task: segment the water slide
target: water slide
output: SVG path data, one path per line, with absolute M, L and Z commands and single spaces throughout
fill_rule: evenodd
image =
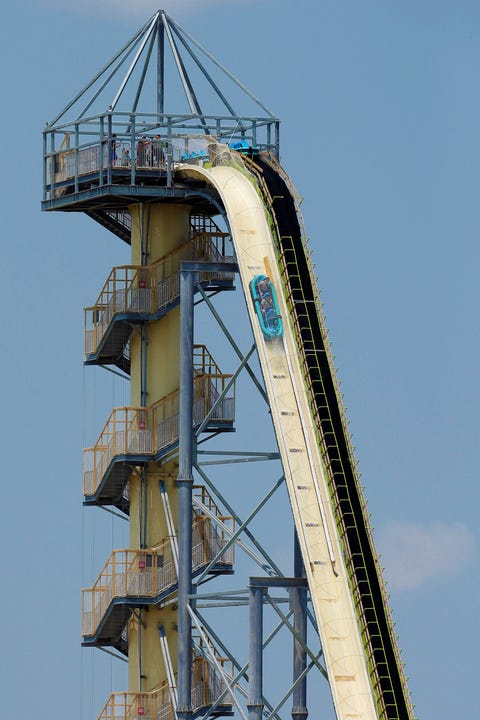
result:
M 207 168 L 180 164 L 177 177 L 207 183 L 217 190 L 226 211 L 265 384 L 294 518 L 303 555 L 313 608 L 317 622 L 334 704 L 338 720 L 408 720 L 413 717 L 378 566 L 361 498 L 355 498 L 358 483 L 350 478 L 348 513 L 342 501 L 340 486 L 334 487 L 339 467 L 352 462 L 343 458 L 334 419 L 342 420 L 336 389 L 328 394 L 328 385 L 333 373 L 325 348 L 313 347 L 302 329 L 302 324 L 315 339 L 315 327 L 308 313 L 322 325 L 321 311 L 314 297 L 308 298 L 314 283 L 302 243 L 294 197 L 285 174 L 270 158 L 249 166 L 254 172 L 248 172 L 239 162 Z M 273 283 L 283 324 L 282 338 L 267 339 L 262 331 L 250 290 L 250 283 L 259 275 L 267 275 Z M 354 526 L 360 542 L 360 553 L 354 546 L 356 541 L 349 531 Z M 328 427 L 322 424 L 322 408 L 327 407 Z M 322 394 L 315 389 L 319 381 L 322 385 Z M 354 560 L 360 554 L 361 562 Z

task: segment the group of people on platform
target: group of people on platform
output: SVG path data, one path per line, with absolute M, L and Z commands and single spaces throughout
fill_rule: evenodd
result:
M 164 167 L 166 161 L 164 151 L 164 143 L 159 135 L 154 136 L 142 136 L 136 143 L 135 161 L 136 167 L 143 168 L 155 168 Z M 130 167 L 132 159 L 131 154 L 131 142 L 127 140 L 120 140 L 113 134 L 111 144 L 111 157 L 112 165 L 116 167 Z

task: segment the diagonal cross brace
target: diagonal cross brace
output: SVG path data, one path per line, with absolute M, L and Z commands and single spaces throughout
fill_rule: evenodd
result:
M 199 284 L 198 289 L 213 316 L 222 330 L 236 354 L 241 359 L 243 358 L 243 354 L 230 333 L 204 289 Z M 251 367 L 247 364 L 245 368 L 266 403 L 269 404 L 267 395 L 264 389 L 261 385 Z
M 297 632 L 293 626 L 288 620 L 278 607 L 274 600 L 265 592 L 265 598 L 282 620 L 284 624 L 290 631 L 310 658 L 318 669 L 327 680 L 328 682 L 328 675 L 324 667 L 316 660 L 315 656 L 308 646 L 305 643 L 303 639 Z
M 240 525 L 244 525 L 244 524 L 233 508 L 223 496 L 206 474 L 197 464 L 195 468 L 202 478 L 207 486 L 212 490 L 213 494 L 217 497 L 228 512 L 236 521 Z M 266 560 L 272 570 L 269 571 L 268 567 L 264 567 L 265 571 L 273 575 L 283 576 L 283 573 L 257 540 L 251 531 L 246 527 L 244 527 L 244 532 L 253 544 Z
M 256 347 L 254 343 L 223 390 L 214 403 L 212 407 L 195 433 L 197 437 L 202 433 L 216 409 L 224 399 L 227 393 L 236 381 L 236 379 L 247 363 L 254 351 Z
M 201 625 L 191 607 L 187 604 L 187 610 L 192 620 L 201 636 L 210 657 L 225 683 L 232 697 L 233 702 L 237 707 L 243 719 L 243 720 L 247 720 L 242 708 L 235 696 L 235 695 L 231 680 L 215 656 L 211 648 L 204 630 Z
M 225 645 L 202 615 L 196 610 L 196 615 L 209 635 L 218 645 L 221 650 L 232 663 L 238 672 L 232 679 L 232 685 L 238 687 L 242 694 L 246 695 L 246 691 L 237 684 L 239 679 L 243 676 L 248 682 L 248 677 L 247 673 L 248 667 L 248 663 L 242 666 Z M 283 622 L 281 620 L 272 630 L 268 636 L 263 642 L 262 649 L 265 649 L 279 632 L 283 626 Z M 207 720 L 229 690 L 227 687 L 219 696 L 204 716 L 200 720 Z M 278 720 L 282 720 L 265 697 L 263 698 L 265 706 L 270 711 L 270 717 L 274 717 Z M 292 613 L 291 610 L 286 617 L 290 617 Z
M 196 498 L 193 500 L 198 507 L 213 520 L 221 526 L 224 531 L 232 535 L 225 545 L 217 554 L 196 580 L 196 584 L 199 584 L 211 568 L 229 548 L 235 542 L 257 562 L 260 567 L 264 567 L 260 558 L 241 541 L 237 539 L 256 515 L 276 491 L 284 482 L 283 475 L 275 484 L 267 494 L 254 509 L 243 523 L 234 532 L 227 526 L 223 523 Z
M 309 664 L 303 671 L 292 685 L 284 696 L 277 704 L 275 707 L 267 717 L 266 720 L 272 720 L 272 718 L 277 717 L 277 713 L 292 694 L 297 687 L 311 670 L 322 655 L 322 651 L 320 650 L 313 661 L 312 659 Z

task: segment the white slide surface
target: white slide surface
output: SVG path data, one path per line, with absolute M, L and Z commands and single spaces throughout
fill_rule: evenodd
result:
M 378 720 L 354 605 L 329 496 L 327 481 L 309 408 L 295 337 L 289 317 L 277 263 L 272 235 L 262 201 L 253 184 L 245 174 L 232 167 L 220 166 L 209 169 L 193 166 L 179 165 L 176 172 L 198 180 L 208 181 L 218 191 L 226 211 L 259 357 L 270 403 L 272 417 L 305 566 L 314 611 L 318 626 L 334 704 L 338 720 Z M 250 295 L 249 283 L 258 273 L 270 276 L 275 288 L 284 328 L 283 340 L 265 340 Z

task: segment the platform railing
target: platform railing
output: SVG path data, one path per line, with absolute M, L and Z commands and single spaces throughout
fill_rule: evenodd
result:
M 85 356 L 95 354 L 115 315 L 156 314 L 180 298 L 180 265 L 183 260 L 197 260 L 207 262 L 223 262 L 227 265 L 234 258 L 225 255 L 225 234 L 217 230 L 193 234 L 190 241 L 184 244 L 156 262 L 148 266 L 128 265 L 114 267 L 106 281 L 95 304 L 85 309 Z M 201 282 L 214 279 L 221 280 L 233 280 L 234 275 L 226 268 L 226 272 L 208 273 L 200 273 L 198 279 Z
M 138 550 L 126 549 L 113 550 L 93 586 L 82 590 L 82 634 L 87 637 L 95 634 L 111 603 L 116 598 L 132 600 L 158 597 L 177 585 L 177 575 L 170 540 L 166 538 L 154 548 Z M 209 518 L 198 514 L 194 516 L 192 528 L 192 573 L 212 561 L 226 544 L 230 536 L 224 529 Z M 230 546 L 217 564 L 231 566 L 234 560 L 233 546 Z M 232 517 L 219 516 L 219 520 L 233 530 L 234 522 Z
M 194 659 L 192 666 L 192 708 L 194 712 L 200 708 L 212 705 L 221 694 L 227 690 L 226 684 L 219 671 L 215 668 L 203 657 L 198 657 Z M 215 653 L 216 661 L 223 670 L 229 679 L 233 679 L 233 664 L 230 660 Z M 221 710 L 222 706 L 231 706 L 233 702 L 232 694 L 227 691 L 217 707 Z
M 168 539 L 160 544 L 158 548 L 146 550 L 132 550 L 128 549 L 114 550 L 111 554 L 93 586 L 82 590 L 82 634 L 86 636 L 93 635 L 98 627 L 113 599 L 118 598 L 154 597 L 176 582 L 175 569 Z
M 170 690 L 166 680 L 159 687 L 148 692 L 122 692 L 112 693 L 97 720 L 175 720 L 176 714 L 170 698 Z M 192 669 L 192 709 L 194 713 L 213 704 L 217 697 L 227 688 L 219 672 L 211 666 L 205 658 L 198 657 L 193 660 Z M 230 678 L 233 674 L 230 661 L 223 658 L 216 659 Z M 231 706 L 233 701 L 229 691 L 219 704 L 219 710 L 226 706 Z
M 157 454 L 179 440 L 179 390 L 177 389 L 150 407 L 121 407 L 113 409 L 95 444 L 84 450 L 83 493 L 87 496 L 95 494 L 114 457 L 148 457 Z M 195 367 L 193 417 L 195 426 L 199 426 L 212 409 L 225 389 L 232 376 L 220 373 L 217 365 L 204 346 L 195 346 L 196 362 Z M 228 395 L 219 402 L 210 418 L 211 422 L 222 423 L 233 423 L 235 411 L 235 384 L 228 390 Z
M 144 455 L 149 456 L 153 453 L 151 419 L 153 408 L 121 407 L 114 408 L 101 432 L 97 441 L 93 447 L 84 449 L 83 491 L 85 495 L 91 495 L 96 491 L 110 463 L 114 457 L 121 455 Z M 165 398 L 163 402 L 168 402 L 169 398 Z
M 224 520 L 220 510 L 218 506 L 215 502 L 212 496 L 208 490 L 205 485 L 193 485 L 193 494 L 195 499 L 198 500 L 200 507 L 203 506 L 208 510 L 210 514 L 216 515 L 219 519 Z M 193 510 L 198 514 L 202 514 L 201 510 L 198 507 Z
M 216 158 L 230 147 L 240 143 L 279 155 L 279 119 L 272 117 L 238 117 L 109 112 L 101 115 L 85 117 L 75 122 L 46 127 L 43 136 L 43 169 L 44 201 L 55 200 L 68 193 L 89 190 L 93 187 L 109 187 L 115 183 L 124 184 L 127 177 L 133 186 L 137 184 L 137 176 L 157 184 L 160 179 L 168 179 L 176 163 L 214 164 L 222 161 Z

